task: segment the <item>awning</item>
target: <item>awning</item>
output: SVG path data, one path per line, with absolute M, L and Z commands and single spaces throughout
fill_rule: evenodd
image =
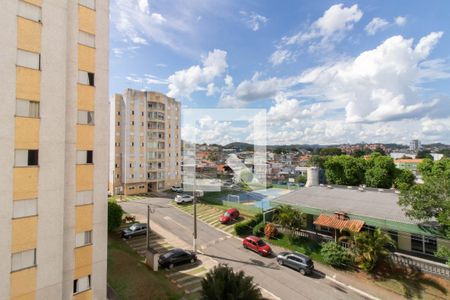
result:
M 312 223 L 315 225 L 319 225 L 321 226 L 333 228 L 338 230 L 347 229 L 354 232 L 359 232 L 362 228 L 364 224 L 364 221 L 358 220 L 353 219 L 353 220 L 339 218 L 338 216 L 334 215 L 330 216 L 323 214 L 322 214 Z

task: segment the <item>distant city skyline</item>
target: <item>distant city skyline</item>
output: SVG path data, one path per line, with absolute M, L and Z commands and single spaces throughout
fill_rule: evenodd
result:
M 182 102 L 183 108 L 206 108 L 227 107 L 266 108 L 267 114 L 268 144 L 321 144 L 354 143 L 360 141 L 394 142 L 407 144 L 413 139 L 420 139 L 424 143 L 441 142 L 450 144 L 450 60 L 450 37 L 447 32 L 450 27 L 450 20 L 447 15 L 449 7 L 448 1 L 414 2 L 404 0 L 392 2 L 380 1 L 264 1 L 252 2 L 215 0 L 209 1 L 111 0 L 111 71 L 110 94 L 131 88 L 160 91 Z M 214 121 L 214 116 L 205 115 L 203 123 L 203 141 L 225 143 L 235 140 L 248 141 L 250 129 L 227 122 Z

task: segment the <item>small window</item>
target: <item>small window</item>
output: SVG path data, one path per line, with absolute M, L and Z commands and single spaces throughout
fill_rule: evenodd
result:
M 81 191 L 76 193 L 76 205 L 81 205 L 92 204 L 93 202 L 93 192 L 91 191 Z
M 91 150 L 87 151 L 87 162 L 88 164 L 92 164 L 93 162 L 93 152 L 94 151 Z
M 75 247 L 80 247 L 92 244 L 92 231 L 84 231 L 86 232 L 81 232 L 76 234 L 76 240 Z
M 73 281 L 73 292 L 74 294 L 82 292 L 90 289 L 91 287 L 91 275 L 87 275 L 89 276 L 82 277 Z
M 38 150 L 25 150 L 19 149 L 21 150 L 15 150 L 15 165 L 16 167 L 37 166 L 38 164 Z
M 87 7 L 94 10 L 95 8 L 95 0 L 79 0 L 79 4 Z
M 41 7 L 34 5 L 31 4 L 21 0 L 20 2 L 19 0 L 18 15 L 21 17 L 37 22 L 41 22 L 42 17 L 41 12 Z
M 92 73 L 84 71 L 79 70 L 79 83 L 92 86 L 95 86 L 94 77 L 94 73 Z
M 16 116 L 25 117 L 39 118 L 39 114 L 40 106 L 39 102 L 26 100 L 18 99 L 16 101 Z
M 81 44 L 90 47 L 95 48 L 95 35 L 83 31 L 79 31 L 79 44 Z
M 12 254 L 12 260 L 11 271 L 15 271 L 35 266 L 36 264 L 36 249 L 33 249 L 29 250 L 18 252 Z
M 37 214 L 37 199 L 30 199 L 26 200 L 17 200 L 13 201 L 13 218 L 19 218 L 38 215 Z
M 94 125 L 94 112 L 92 111 L 78 111 L 78 124 L 90 125 Z
M 19 67 L 20 66 L 33 69 L 40 70 L 40 54 L 22 50 L 18 49 L 17 52 L 17 59 L 16 63 Z
M 77 164 L 92 164 L 93 162 L 93 151 L 91 150 L 79 150 L 81 151 L 77 151 Z

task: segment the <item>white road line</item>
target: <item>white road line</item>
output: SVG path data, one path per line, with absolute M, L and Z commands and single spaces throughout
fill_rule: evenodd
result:
M 378 298 L 365 292 L 358 289 L 354 287 L 343 283 L 327 275 L 326 274 L 325 278 L 339 285 L 349 289 L 367 298 L 374 300 L 380 300 L 380 298 Z

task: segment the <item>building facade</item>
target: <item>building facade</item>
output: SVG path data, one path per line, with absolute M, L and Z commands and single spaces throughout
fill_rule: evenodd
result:
M 180 120 L 181 104 L 174 99 L 157 92 L 128 89 L 122 94 L 116 94 L 111 103 L 111 150 L 111 157 L 110 161 L 111 169 L 110 189 L 113 194 L 120 194 L 129 195 L 160 191 L 168 189 L 174 185 L 179 186 L 181 182 L 181 149 Z
M 1 43 L 0 68 L 2 72 L 0 83 L 0 97 L 2 105 L 0 112 L 0 208 L 0 257 L 0 299 L 106 299 L 107 241 L 107 211 L 108 135 L 103 133 L 108 132 L 108 54 L 109 2 L 102 0 L 8 0 L 2 2 L 0 13 L 0 39 Z

